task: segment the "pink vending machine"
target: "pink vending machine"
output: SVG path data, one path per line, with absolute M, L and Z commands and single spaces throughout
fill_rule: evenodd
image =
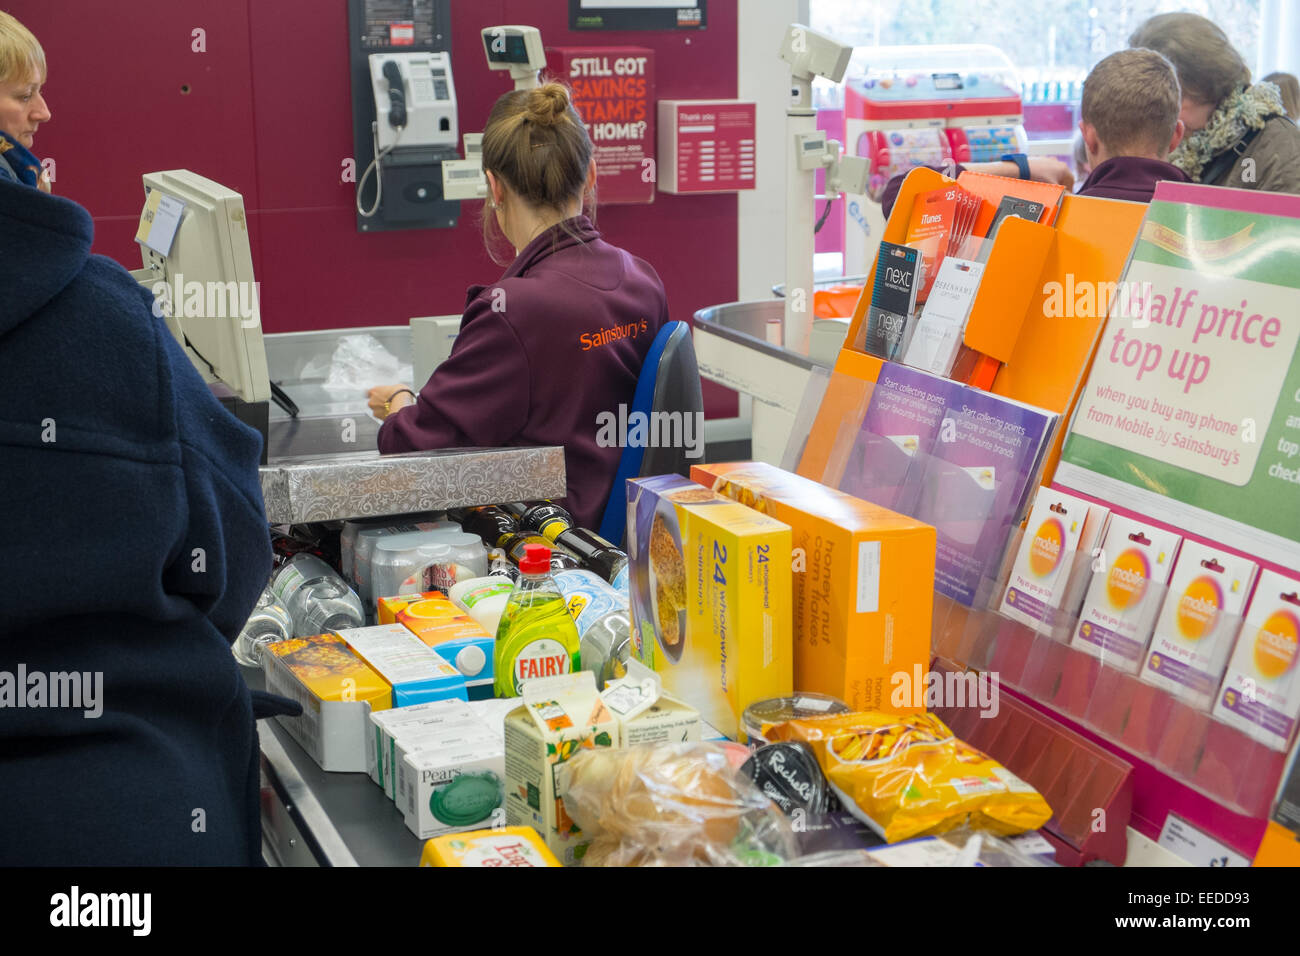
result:
M 872 171 L 868 195 L 845 197 L 845 275 L 863 274 L 867 272 L 886 223 L 878 199 L 890 177 L 918 165 L 996 160 L 1005 153 L 1025 151 L 1027 144 L 1023 121 L 1020 81 L 1012 64 L 998 48 L 987 45 L 953 45 L 945 46 L 866 47 L 855 50 L 845 84 L 845 151 L 870 158 Z

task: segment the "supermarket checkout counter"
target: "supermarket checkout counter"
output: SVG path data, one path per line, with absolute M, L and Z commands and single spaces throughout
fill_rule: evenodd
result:
M 274 407 L 270 415 L 267 464 L 260 469 L 268 524 L 293 524 L 442 510 L 449 508 L 563 496 L 566 492 L 564 457 L 561 447 L 450 449 L 381 457 L 376 449 L 377 422 L 368 414 L 363 383 L 352 389 L 327 387 L 326 380 L 343 336 L 364 333 L 372 336 L 400 365 L 411 362 L 410 328 L 400 326 L 265 335 L 269 374 L 299 406 L 296 418 Z M 273 718 L 258 721 L 264 857 L 269 864 L 289 866 L 414 866 L 418 861 L 423 844 L 406 828 L 401 813 L 366 774 L 324 772 Z M 249 687 L 262 690 L 265 676 L 259 668 L 242 668 Z
M 273 718 L 258 720 L 263 856 L 271 866 L 417 866 L 423 844 L 405 825 L 401 812 L 364 773 L 328 773 L 322 770 Z M 263 689 L 265 676 L 259 668 L 241 668 L 250 688 Z
M 849 319 L 814 320 L 809 356 L 780 345 L 785 302 L 780 298 L 723 304 L 696 311 L 694 318 L 694 347 L 701 376 L 752 397 L 752 458 L 780 466 L 800 407 L 814 369 L 831 369 L 848 332 Z

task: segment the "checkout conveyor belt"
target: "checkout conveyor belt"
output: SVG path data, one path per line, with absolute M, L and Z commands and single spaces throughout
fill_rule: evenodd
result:
M 405 825 L 401 811 L 365 773 L 325 773 L 272 717 L 258 721 L 264 855 L 270 865 L 295 866 L 417 866 L 424 845 Z M 241 668 L 250 688 L 262 690 L 265 678 L 259 668 Z

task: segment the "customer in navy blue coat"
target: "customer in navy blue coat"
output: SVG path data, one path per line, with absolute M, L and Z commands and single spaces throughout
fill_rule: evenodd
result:
M 459 334 L 450 355 L 416 395 L 400 386 L 381 386 L 371 391 L 371 407 L 383 421 L 377 446 L 384 454 L 442 447 L 559 445 L 565 448 L 567 494 L 564 504 L 582 527 L 598 528 L 621 457 L 621 448 L 598 440 L 602 412 L 617 417 L 620 404 L 630 406 L 645 356 L 661 327 L 669 320 L 666 293 L 651 265 L 602 239 L 582 209 L 596 181 L 591 142 L 562 85 L 552 83 L 533 90 L 508 92 L 495 104 L 484 130 L 483 163 L 491 193 L 485 225 L 496 224 L 514 248 L 515 258 L 497 284 L 470 288 Z
M 257 747 L 252 699 L 229 650 L 271 571 L 271 554 L 257 471 L 261 439 L 220 407 L 151 306 L 151 297 L 115 262 L 90 254 L 93 222 L 77 204 L 0 177 L 0 500 L 5 505 L 0 533 L 0 865 L 253 864 L 260 862 Z

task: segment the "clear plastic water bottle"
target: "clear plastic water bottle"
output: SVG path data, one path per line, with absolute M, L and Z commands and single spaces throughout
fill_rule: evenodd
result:
M 608 682 L 625 676 L 627 660 L 631 652 L 631 625 L 626 591 L 619 591 L 594 572 L 583 570 L 569 570 L 554 573 L 552 577 L 564 598 L 580 634 L 580 656 L 582 668 L 595 674 L 598 689 L 603 689 Z
M 328 564 L 313 555 L 298 554 L 279 569 L 269 588 L 292 619 L 295 637 L 305 637 L 336 630 L 364 626 L 365 617 L 362 602 L 356 594 Z
M 231 649 L 236 659 L 241 665 L 254 667 L 261 666 L 261 648 L 268 644 L 288 639 L 293 636 L 293 622 L 288 612 L 278 601 L 269 586 L 263 592 Z
M 591 671 L 595 676 L 598 690 L 603 690 L 608 683 L 626 676 L 628 660 L 632 653 L 631 624 L 628 612 L 615 610 L 605 615 L 591 623 L 582 634 L 580 640 L 580 656 L 583 669 Z

